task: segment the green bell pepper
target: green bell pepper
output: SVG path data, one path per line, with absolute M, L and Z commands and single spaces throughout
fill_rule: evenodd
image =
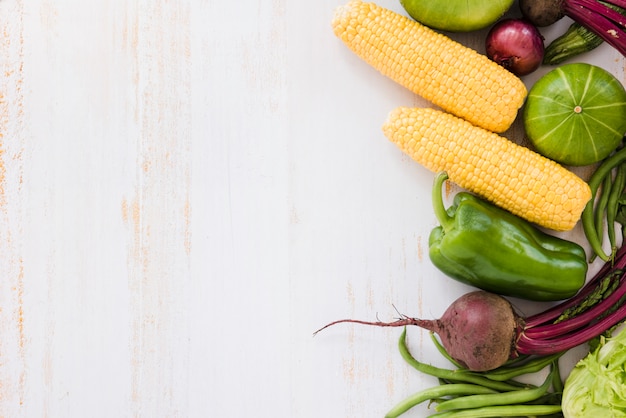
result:
M 568 298 L 576 294 L 585 282 L 588 266 L 584 249 L 576 243 L 544 233 L 528 222 L 468 192 L 457 192 L 451 207 L 445 210 L 441 188 L 448 177 L 443 171 L 436 176 L 432 193 L 433 206 L 440 225 L 431 232 L 429 239 L 429 255 L 433 264 L 446 275 L 469 285 L 498 294 L 536 301 L 554 301 Z

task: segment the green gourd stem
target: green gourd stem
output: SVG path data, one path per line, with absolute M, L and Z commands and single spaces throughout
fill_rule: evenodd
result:
M 594 209 L 595 201 L 600 184 L 604 181 L 605 177 L 610 174 L 614 168 L 626 160 L 626 148 L 622 148 L 606 159 L 601 163 L 592 175 L 588 183 L 592 193 L 592 197 L 583 210 L 581 218 L 584 232 L 591 248 L 597 256 L 606 262 L 611 260 L 610 256 L 606 254 L 602 247 L 602 242 L 597 233 L 594 222 Z
M 443 198 L 443 194 L 442 189 L 443 185 L 448 178 L 448 174 L 445 172 L 439 172 L 436 176 L 434 182 L 432 193 L 432 202 L 435 215 L 438 221 L 442 227 L 444 231 L 448 231 L 451 227 L 454 221 L 453 217 L 449 216 L 447 211 L 444 205 Z

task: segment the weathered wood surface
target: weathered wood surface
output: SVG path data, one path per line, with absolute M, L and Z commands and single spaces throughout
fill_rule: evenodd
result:
M 380 128 L 388 112 L 398 105 L 425 105 L 420 99 L 376 73 L 345 48 L 330 31 L 332 9 L 343 2 L 140 0 L 1 0 L 0 5 L 0 309 L 0 417 L 380 417 L 393 404 L 413 392 L 437 382 L 410 369 L 396 351 L 399 331 L 339 326 L 312 338 L 312 332 L 328 321 L 344 317 L 392 319 L 399 312 L 433 318 L 467 288 L 442 277 L 427 260 L 427 237 L 436 223 L 429 202 L 432 174 L 410 161 L 383 137 Z M 445 365 L 424 333 L 411 329 L 410 346 L 425 360 Z M 623 80 L 623 61 L 605 46 L 585 59 L 599 61 Z M 460 38 L 479 49 L 484 33 Z M 401 12 L 398 1 L 382 0 L 380 4 Z M 425 406 L 406 415 L 425 416 Z

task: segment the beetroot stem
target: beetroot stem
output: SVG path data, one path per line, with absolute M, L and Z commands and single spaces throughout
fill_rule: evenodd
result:
M 548 324 L 530 329 L 524 332 L 529 339 L 552 339 L 579 329 L 591 323 L 609 309 L 619 303 L 626 293 L 625 276 L 621 275 L 619 282 L 619 287 L 604 300 L 580 314 L 555 324 Z
M 584 7 L 598 14 L 622 27 L 626 27 L 626 17 L 617 11 L 596 0 L 572 0 L 577 2 Z
M 585 328 L 560 337 L 556 339 L 546 339 L 542 340 L 529 338 L 522 333 L 519 338 L 516 347 L 518 354 L 548 355 L 571 349 L 596 337 L 602 334 L 607 330 L 623 321 L 626 316 L 626 304 L 619 306 L 618 309 L 591 326 Z
M 604 3 L 611 4 L 618 7 L 625 9 L 626 9 L 626 0 L 603 0 Z

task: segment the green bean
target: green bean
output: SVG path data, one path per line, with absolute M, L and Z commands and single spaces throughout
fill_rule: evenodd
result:
M 496 372 L 500 373 L 509 371 L 527 365 L 531 361 L 535 361 L 541 357 L 525 354 L 509 360 L 503 365 L 486 373 L 491 373 Z
M 500 381 L 505 381 L 521 375 L 537 372 L 548 366 L 564 354 L 561 352 L 552 355 L 536 358 L 531 360 L 520 366 L 509 369 L 497 369 L 491 372 L 480 373 L 481 375 L 491 380 Z
M 460 369 L 463 369 L 463 366 L 450 356 L 437 337 L 435 333 L 430 332 L 431 339 L 440 353 L 449 361 L 455 366 Z M 529 356 L 527 355 L 521 355 L 517 357 L 506 362 L 501 368 L 509 370 L 514 367 L 518 367 L 522 362 L 526 361 Z M 528 385 L 513 381 L 509 382 L 510 383 L 522 387 L 528 387 Z
M 518 367 L 523 364 L 529 359 L 530 355 L 523 354 L 525 355 L 519 355 L 516 357 L 507 361 L 504 365 L 500 366 L 497 370 L 502 369 L 509 369 L 511 368 Z
M 431 342 L 432 340 L 435 345 L 435 346 L 442 356 L 443 356 L 455 366 L 458 368 L 462 368 L 461 364 L 451 357 L 436 336 L 434 332 L 430 332 Z
M 611 248 L 611 259 L 614 255 L 616 250 L 615 219 L 619 204 L 619 200 L 624 190 L 624 187 L 626 183 L 626 164 L 620 164 L 617 168 L 617 172 L 614 180 L 613 185 L 608 201 L 606 212 L 608 235 Z
M 389 411 L 385 416 L 385 418 L 396 418 L 415 406 L 423 402 L 434 399 L 442 398 L 447 396 L 481 394 L 492 394 L 497 392 L 479 385 L 467 384 L 449 384 L 447 385 L 435 386 L 418 392 L 408 397 L 400 402 Z
M 626 244 L 626 211 L 625 207 L 626 203 L 626 193 L 623 193 L 618 202 L 618 210 L 616 214 L 616 221 L 621 229 L 622 234 L 622 245 Z
M 562 401 L 562 392 L 549 392 L 537 399 L 537 400 L 526 403 L 529 405 L 560 405 Z
M 447 400 L 441 403 L 435 408 L 437 412 L 441 411 L 475 408 L 498 405 L 510 405 L 527 403 L 538 399 L 546 393 L 552 383 L 553 370 L 541 386 L 531 389 L 524 389 L 502 393 L 480 394 L 465 396 L 453 399 Z
M 602 246 L 602 241 L 598 236 L 594 221 L 594 207 L 598 189 L 600 185 L 604 180 L 611 173 L 614 168 L 626 160 L 626 147 L 616 152 L 601 163 L 592 175 L 588 183 L 591 190 L 592 197 L 583 210 L 581 218 L 584 232 L 591 248 L 594 253 L 604 261 L 610 261 L 610 256 L 606 254 Z
M 562 410 L 560 405 L 500 405 L 496 406 L 492 406 L 470 409 L 450 411 L 443 412 L 430 415 L 431 418 L 479 418 L 502 417 L 527 417 L 551 415 L 561 412 Z
M 460 383 L 462 382 L 447 380 L 449 379 L 438 378 L 438 381 L 440 385 L 451 384 L 456 383 Z
M 601 187 L 598 192 L 600 196 L 594 210 L 595 229 L 599 240 L 602 241 L 603 237 L 604 227 L 603 229 L 604 221 L 605 217 L 604 216 L 609 200 L 610 195 L 612 190 L 613 180 L 611 175 L 607 175 L 604 179 Z
M 406 328 L 404 328 L 398 343 L 400 353 L 406 362 L 420 372 L 439 378 L 452 381 L 477 384 L 494 390 L 503 391 L 517 390 L 519 387 L 503 381 L 495 381 L 466 370 L 455 370 L 445 369 L 419 362 L 410 353 L 406 344 Z
M 522 389 L 532 389 L 537 386 L 529 383 L 525 383 L 512 379 L 500 382 L 496 380 L 491 380 L 489 383 L 491 387 L 497 387 L 496 391 L 505 392 L 517 390 Z M 452 383 L 467 383 L 462 380 L 454 380 L 442 379 L 441 381 L 449 384 Z M 484 386 L 485 382 L 480 382 L 478 383 Z M 501 384 L 507 386 L 500 386 Z
M 551 380 L 553 392 L 560 394 L 562 393 L 564 388 L 564 384 L 561 377 L 559 364 L 558 360 L 554 360 L 551 366 Z

